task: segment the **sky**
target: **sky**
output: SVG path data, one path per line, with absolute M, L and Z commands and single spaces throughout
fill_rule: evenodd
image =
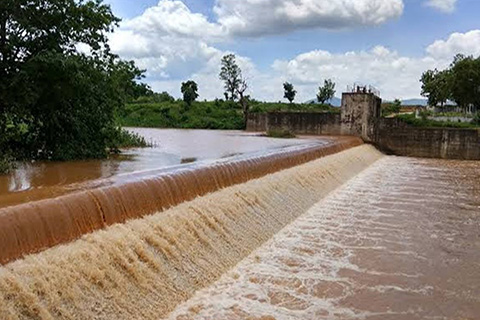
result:
M 353 83 L 376 86 L 384 99 L 420 98 L 420 77 L 423 71 L 435 68 L 446 69 L 457 53 L 480 56 L 480 1 L 476 0 L 182 0 L 104 0 L 122 20 L 119 27 L 108 37 L 113 51 L 125 59 L 134 60 L 139 67 L 146 70 L 145 82 L 158 92 L 166 91 L 179 98 L 181 82 L 192 79 L 198 83 L 201 100 L 223 97 L 223 85 L 218 77 L 222 55 L 234 53 L 249 85 L 249 93 L 254 99 L 270 101 L 283 101 L 283 82 L 292 82 L 298 92 L 297 103 L 315 98 L 318 87 L 327 78 L 336 82 L 337 96 Z

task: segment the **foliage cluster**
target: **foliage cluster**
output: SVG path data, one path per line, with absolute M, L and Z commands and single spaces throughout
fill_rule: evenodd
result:
M 333 98 L 335 94 L 335 88 L 336 84 L 330 79 L 326 79 L 324 82 L 324 85 L 319 87 L 319 91 L 317 95 L 317 99 L 319 103 L 324 104 L 329 100 Z
M 243 111 L 241 107 L 238 103 L 231 101 L 218 100 L 212 101 L 194 101 L 190 108 L 182 100 L 157 102 L 147 97 L 140 97 L 140 98 L 127 104 L 123 111 L 119 116 L 119 121 L 123 126 L 136 127 L 141 127 L 207 129 L 244 129 Z M 290 111 L 321 112 L 340 112 L 339 108 L 334 108 L 328 105 L 308 104 L 270 103 L 256 101 L 254 100 L 249 102 L 251 106 L 250 112 L 262 113 L 267 112 Z
M 64 160 L 106 157 L 109 150 L 118 150 L 118 142 L 125 139 L 125 133 L 118 129 L 114 120 L 116 115 L 129 97 L 146 93 L 146 86 L 137 84 L 143 73 L 131 62 L 123 61 L 109 52 L 107 35 L 119 21 L 112 13 L 109 6 L 100 1 L 52 0 L 1 0 L 0 5 L 0 159 L 40 159 Z M 88 55 L 76 51 L 79 43 L 91 49 Z
M 382 116 L 387 116 L 400 113 L 401 109 L 401 102 L 399 99 L 395 99 L 395 101 L 390 103 L 386 103 L 382 104 Z
M 241 110 L 235 102 L 219 100 L 203 102 L 194 101 L 189 108 L 183 101 L 164 102 L 156 103 L 140 103 L 136 101 L 131 103 L 127 104 L 118 121 L 124 126 L 135 127 L 179 128 L 198 129 L 243 129 L 244 123 Z M 144 100 L 141 97 L 139 101 Z
M 429 105 L 435 106 L 439 105 L 443 106 L 448 100 L 454 101 L 459 106 L 466 110 L 470 107 L 480 108 L 480 57 L 476 58 L 472 56 L 457 55 L 448 69 L 441 71 L 436 69 L 424 72 L 420 80 L 422 84 L 422 95 L 428 98 Z
M 292 84 L 288 82 L 286 82 L 283 84 L 284 90 L 284 98 L 288 100 L 292 104 L 294 100 L 297 92 Z

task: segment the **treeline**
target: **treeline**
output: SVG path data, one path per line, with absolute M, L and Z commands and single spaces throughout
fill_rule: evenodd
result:
M 325 80 L 324 85 L 318 88 L 317 103 L 299 104 L 294 103 L 297 92 L 292 84 L 288 82 L 283 83 L 284 97 L 290 103 L 274 103 L 257 101 L 245 93 L 249 86 L 244 76 L 234 54 L 228 54 L 223 57 L 221 61 L 219 77 L 224 83 L 224 99 L 217 99 L 213 101 L 197 102 L 199 85 L 193 80 L 189 80 L 181 84 L 182 99 L 177 100 L 166 92 L 158 93 L 148 90 L 145 95 L 128 103 L 119 118 L 122 125 L 129 126 L 173 128 L 220 129 L 245 129 L 248 114 L 252 112 L 295 111 L 315 111 L 338 112 L 338 109 L 324 104 L 335 96 L 335 83 L 329 79 Z
M 189 129 L 213 129 L 236 130 L 244 129 L 245 124 L 242 106 L 236 101 L 217 99 L 213 101 L 192 101 L 189 105 L 182 99 L 176 99 L 166 92 L 161 93 L 153 93 L 139 98 L 127 103 L 120 116 L 119 121 L 123 126 L 132 127 L 182 128 Z M 339 112 L 339 108 L 335 108 L 328 105 L 316 104 L 275 103 L 258 101 L 250 98 L 249 102 L 249 113 L 281 111 L 306 111 Z
M 1 0 L 0 5 L 0 171 L 8 171 L 11 161 L 31 159 L 65 160 L 91 158 L 102 158 L 126 145 L 145 145 L 145 140 L 122 131 L 116 120 L 127 100 L 143 95 L 147 90 L 146 86 L 137 84 L 143 73 L 131 62 L 123 61 L 109 51 L 107 35 L 121 21 L 113 15 L 109 6 L 97 1 L 55 0 Z M 80 53 L 77 49 L 80 45 L 88 48 L 89 54 Z
M 452 101 L 465 110 L 480 110 L 480 57 L 475 58 L 472 56 L 456 55 L 449 68 L 441 71 L 436 69 L 427 71 L 421 76 L 422 90 L 422 95 L 428 98 L 429 105 L 434 106 L 439 105 L 443 107 L 448 101 Z

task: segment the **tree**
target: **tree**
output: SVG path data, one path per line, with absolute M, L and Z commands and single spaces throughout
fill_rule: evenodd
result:
M 293 103 L 294 100 L 297 92 L 292 84 L 288 82 L 286 82 L 283 84 L 284 90 L 284 98 L 285 98 L 291 103 Z
M 109 6 L 100 1 L 56 0 L 1 0 L 0 5 L 0 137 L 0 155 L 10 153 L 16 158 L 40 158 L 61 160 L 106 157 L 108 149 L 116 149 L 116 135 L 119 131 L 115 121 L 115 115 L 122 108 L 127 98 L 141 93 L 146 88 L 137 82 L 144 74 L 131 62 L 123 61 L 109 51 L 107 36 L 120 20 L 113 15 Z M 90 47 L 90 54 L 86 55 L 77 51 L 78 43 Z
M 241 84 L 242 80 L 242 72 L 240 68 L 236 62 L 236 56 L 233 54 L 228 54 L 223 57 L 221 61 L 221 71 L 219 77 L 224 83 L 225 92 L 225 96 L 226 100 L 235 101 L 238 97 L 238 89 Z
M 480 57 L 476 58 L 469 56 L 457 55 L 454 60 L 450 68 L 451 76 L 451 96 L 458 106 L 462 107 L 466 110 L 472 107 L 480 108 Z
M 181 87 L 181 91 L 183 95 L 183 99 L 189 107 L 190 105 L 191 107 L 192 102 L 196 100 L 197 97 L 198 99 L 198 92 L 197 94 L 198 88 L 197 83 L 191 80 L 182 83 Z
M 335 83 L 333 83 L 331 79 L 325 79 L 324 84 L 323 88 L 322 86 L 319 87 L 319 91 L 317 95 L 317 99 L 319 103 L 323 104 L 327 101 L 333 98 L 335 94 Z
M 452 92 L 451 87 L 452 79 L 450 70 L 439 71 L 437 69 L 433 70 L 429 70 L 423 73 L 421 79 L 422 85 L 422 89 L 421 94 L 428 98 L 428 104 L 432 106 L 436 106 L 439 104 L 443 107 L 444 105 L 451 97 Z

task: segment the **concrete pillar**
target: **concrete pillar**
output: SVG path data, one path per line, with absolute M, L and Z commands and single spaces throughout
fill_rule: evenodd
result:
M 381 115 L 381 106 L 382 100 L 373 93 L 363 92 L 348 92 L 342 94 L 341 119 L 341 131 L 342 135 L 351 135 L 361 137 L 364 141 L 369 142 L 375 141 L 376 126 Z

